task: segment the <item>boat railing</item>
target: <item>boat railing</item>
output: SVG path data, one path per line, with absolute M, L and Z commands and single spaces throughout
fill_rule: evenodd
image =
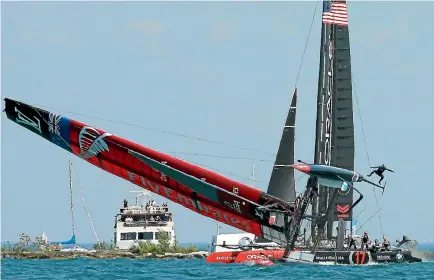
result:
M 161 226 L 168 225 L 166 224 L 170 221 L 140 221 L 136 222 L 124 222 L 123 225 L 125 227 L 138 227 L 155 226 Z
M 156 214 L 161 214 L 168 213 L 168 207 L 158 206 L 148 206 L 144 207 L 124 208 L 120 210 L 120 213 L 125 214 L 141 214 L 145 213 Z

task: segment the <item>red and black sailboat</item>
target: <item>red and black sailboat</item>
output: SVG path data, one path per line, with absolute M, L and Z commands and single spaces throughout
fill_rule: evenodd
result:
M 99 129 L 69 118 L 13 99 L 5 98 L 5 111 L 8 118 L 38 135 L 94 165 L 110 173 L 164 197 L 202 215 L 234 227 L 280 244 L 286 244 L 286 238 L 284 232 L 284 222 L 291 219 L 294 208 L 292 204 L 254 188 L 182 160 L 146 147 Z M 270 217 L 275 218 L 275 223 L 269 224 Z
M 392 261 L 419 261 L 407 251 L 399 251 L 379 253 L 363 253 L 358 254 L 353 251 L 344 251 L 340 245 L 330 250 L 321 248 L 321 240 L 325 234 L 328 240 L 338 240 L 337 244 L 343 244 L 343 234 L 341 230 L 337 237 L 332 234 L 337 223 L 341 229 L 345 222 L 352 222 L 353 187 L 344 192 L 337 189 L 319 185 L 316 176 L 309 177 L 305 192 L 296 199 L 295 194 L 294 169 L 290 167 L 294 162 L 295 108 L 297 96 L 295 91 L 292 101 L 267 193 L 185 161 L 138 144 L 105 131 L 58 114 L 9 98 L 5 98 L 5 111 L 8 118 L 65 150 L 110 173 L 157 194 L 200 214 L 278 244 L 285 249 L 280 249 L 277 258 L 285 259 L 290 253 L 300 258 L 303 254 L 296 251 L 296 241 L 299 235 L 302 220 L 311 219 L 311 240 L 315 241 L 311 252 L 313 262 L 332 261 L 340 263 L 354 263 L 354 259 L 359 260 L 359 255 L 364 254 L 361 263 Z M 346 1 L 323 1 L 321 52 L 318 91 L 317 118 L 314 164 L 330 165 L 354 171 L 354 133 L 352 99 L 350 48 L 346 5 Z M 307 207 L 312 205 L 312 215 L 307 215 Z
M 240 247 L 244 252 L 224 252 L 211 254 L 208 259 L 215 260 L 217 255 L 231 253 L 236 256 L 231 262 L 245 261 L 240 256 L 254 257 L 263 254 L 271 258 L 281 254 L 285 259 L 289 254 L 289 259 L 313 262 L 331 262 L 349 264 L 365 264 L 373 262 L 419 262 L 419 258 L 413 257 L 411 251 L 398 249 L 387 251 L 352 251 L 343 248 L 346 228 L 352 228 L 353 214 L 353 209 L 363 197 L 359 191 L 360 197 L 354 202 L 353 194 L 354 186 L 348 187 L 347 182 L 340 182 L 345 188 L 334 188 L 329 185 L 323 185 L 317 176 L 311 175 L 308 180 L 305 193 L 296 199 L 295 190 L 294 169 L 290 167 L 294 162 L 296 104 L 297 96 L 296 90 L 293 96 L 267 192 L 283 200 L 295 204 L 295 217 L 288 232 L 287 245 L 279 249 L 264 245 L 262 250 L 250 250 L 254 248 L 261 248 L 261 244 L 253 244 L 249 246 Z M 322 166 L 338 167 L 355 174 L 354 169 L 355 152 L 353 110 L 351 61 L 347 6 L 346 1 L 324 0 L 322 14 L 320 56 L 317 101 L 317 111 L 314 164 Z M 300 236 L 301 220 L 310 220 L 310 239 L 305 241 L 306 235 Z M 310 215 L 306 214 L 310 207 Z

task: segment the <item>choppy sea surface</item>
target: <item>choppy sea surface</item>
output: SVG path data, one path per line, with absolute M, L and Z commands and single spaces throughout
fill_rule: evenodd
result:
M 109 280 L 114 279 L 161 279 L 217 279 L 221 280 L 228 279 L 309 279 L 407 279 L 434 279 L 434 262 L 407 264 L 394 264 L 359 266 L 334 265 L 302 264 L 291 263 L 285 264 L 277 264 L 271 267 L 265 267 L 247 264 L 214 264 L 206 263 L 204 259 L 178 260 L 154 260 L 120 259 L 107 260 L 82 258 L 69 260 L 24 260 L 2 259 L 1 264 L 1 279 L 27 280 L 36 279 L 101 279 Z

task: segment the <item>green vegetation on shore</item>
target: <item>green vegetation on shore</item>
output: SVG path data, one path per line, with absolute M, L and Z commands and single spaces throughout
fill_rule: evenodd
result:
M 138 254 L 145 255 L 143 254 L 161 255 L 168 253 L 177 253 L 186 254 L 200 251 L 199 249 L 193 245 L 186 247 L 181 247 L 177 241 L 172 246 L 170 243 L 170 238 L 167 232 L 161 230 L 158 235 L 158 244 L 154 244 L 149 241 L 141 242 L 140 241 L 138 245 L 131 248 L 130 251 L 135 254 Z
M 36 237 L 33 242 L 27 234 L 22 233 L 18 242 L 12 245 L 9 241 L 1 247 L 1 257 L 14 258 L 37 259 L 65 259 L 85 256 L 93 258 L 115 258 L 119 257 L 132 258 L 142 258 L 146 257 L 151 258 L 166 258 L 171 257 L 184 258 L 188 257 L 203 258 L 206 254 L 199 253 L 199 249 L 192 245 L 185 247 L 180 247 L 177 241 L 172 246 L 169 236 L 167 232 L 161 232 L 158 236 L 158 244 L 154 244 L 148 241 L 144 242 L 139 242 L 137 246 L 133 246 L 129 251 L 121 250 L 117 249 L 113 241 L 108 243 L 104 241 L 95 243 L 93 248 L 96 252 L 84 252 L 72 251 L 68 252 L 60 251 L 61 247 L 60 245 L 49 244 L 40 237 Z M 198 252 L 197 255 L 193 253 Z

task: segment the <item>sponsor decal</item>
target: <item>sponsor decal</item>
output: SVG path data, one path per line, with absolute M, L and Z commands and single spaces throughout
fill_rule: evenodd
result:
M 195 211 L 203 215 L 214 219 L 218 221 L 222 222 L 249 232 L 253 233 L 252 222 L 246 219 L 239 218 L 230 213 L 220 209 L 213 207 L 209 205 L 205 205 L 199 201 L 195 201 L 191 198 L 172 189 L 155 183 L 150 180 L 129 171 L 127 171 L 130 181 L 140 186 L 157 194 L 167 198 L 185 207 Z M 257 234 L 261 235 L 259 231 Z
M 236 257 L 234 256 L 217 256 L 216 259 L 217 261 L 221 261 L 225 260 L 225 261 L 229 260 L 233 261 L 231 260 L 235 260 Z
M 238 241 L 238 245 L 241 247 L 245 247 L 249 245 L 252 245 L 253 243 L 253 241 L 248 237 L 243 237 Z
M 259 260 L 257 259 L 268 260 L 269 258 L 273 258 L 274 257 L 270 254 L 267 255 L 263 254 L 264 255 L 258 254 L 259 255 L 253 254 L 248 254 L 246 257 L 247 260 Z
M 79 134 L 80 157 L 87 159 L 91 158 L 95 156 L 104 151 L 109 151 L 109 148 L 107 144 L 104 140 L 104 138 L 112 134 L 106 132 L 102 136 L 94 127 L 84 126 L 81 130 Z
M 328 60 L 327 83 L 327 89 L 325 99 L 326 97 L 326 109 L 327 111 L 325 125 L 325 129 L 324 152 L 324 161 L 325 165 L 330 165 L 331 161 L 331 142 L 332 120 L 332 97 L 333 81 L 334 77 L 333 72 L 333 66 L 334 60 L 333 51 L 334 47 L 332 38 L 330 33 L 329 37 L 328 52 Z
M 344 196 L 348 194 L 351 189 L 349 188 L 351 187 L 347 182 L 343 182 L 341 188 L 338 190 L 339 194 Z
M 329 262 L 330 261 L 344 261 L 345 259 L 345 257 L 343 256 L 339 256 L 332 254 L 334 255 L 315 255 L 314 259 L 317 261 Z
M 349 210 L 350 206 L 349 204 L 344 205 L 338 204 L 336 206 L 337 213 L 338 211 L 337 217 L 340 218 L 345 218 L 349 217 L 349 214 L 345 212 L 347 212 Z
M 40 133 L 42 133 L 41 128 L 41 124 L 39 119 L 35 116 L 33 116 L 34 120 L 28 117 L 20 111 L 15 106 L 15 111 L 18 115 L 16 119 L 16 121 L 18 124 L 22 124 L 30 127 L 36 130 Z
M 404 255 L 400 252 L 398 252 L 396 256 L 396 260 L 399 262 L 403 260 L 404 259 Z
M 377 255 L 377 260 L 380 261 L 391 261 L 391 255 L 379 255 L 381 254 Z

